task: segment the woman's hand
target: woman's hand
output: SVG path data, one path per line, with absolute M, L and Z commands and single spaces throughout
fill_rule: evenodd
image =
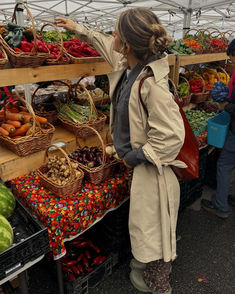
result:
M 58 27 L 62 27 L 68 30 L 75 31 L 76 29 L 76 23 L 72 20 L 71 19 L 58 17 L 57 19 L 56 17 L 56 23 Z

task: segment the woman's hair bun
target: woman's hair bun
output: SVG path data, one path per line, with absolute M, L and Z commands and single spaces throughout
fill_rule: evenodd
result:
M 165 51 L 169 44 L 172 40 L 170 36 L 168 36 L 166 31 L 164 27 L 160 24 L 153 24 L 152 23 L 151 28 L 153 34 L 150 38 L 149 43 L 149 47 L 151 51 L 155 54 L 161 54 Z

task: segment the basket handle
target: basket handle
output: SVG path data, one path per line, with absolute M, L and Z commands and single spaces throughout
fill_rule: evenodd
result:
M 174 92 L 174 97 L 177 99 L 179 99 L 179 97 L 177 89 L 175 84 L 173 80 L 169 78 L 168 77 L 168 82 L 169 80 L 172 86 L 173 86 Z
M 101 136 L 98 131 L 93 128 L 90 126 L 86 124 L 85 123 L 83 127 L 88 128 L 94 132 L 97 136 L 100 142 L 101 142 L 102 152 L 102 162 L 100 166 L 93 168 L 98 170 L 102 168 L 105 164 L 106 154 L 105 149 L 105 145 L 103 140 Z M 79 148 L 81 148 L 81 146 L 78 140 L 78 136 L 76 136 L 76 143 Z M 83 166 L 87 167 L 81 163 L 78 164 Z
M 43 29 L 47 26 L 50 26 L 54 28 L 58 35 L 60 39 L 60 50 L 58 55 L 57 58 L 51 60 L 56 61 L 58 61 L 65 53 L 65 51 L 63 43 L 63 38 L 61 33 L 58 28 L 58 27 L 51 23 L 46 23 L 41 27 L 40 31 L 40 35 L 42 35 L 42 33 Z M 66 53 L 65 57 L 69 59 L 68 55 Z M 52 58 L 48 58 L 49 60 Z M 49 52 L 49 49 L 48 50 Z
M 36 29 L 33 17 L 30 11 L 26 5 L 22 2 L 18 2 L 15 6 L 12 18 L 12 23 L 14 20 L 17 24 L 16 13 L 16 11 L 19 5 L 22 5 L 26 10 L 29 16 L 32 23 L 32 29 L 33 27 L 32 31 L 34 39 L 33 42 L 33 47 L 31 51 L 32 52 L 37 52 L 36 34 Z
M 88 90 L 81 84 L 80 85 L 80 81 L 86 76 L 83 76 L 76 84 L 74 89 L 75 97 L 77 97 L 77 95 L 76 95 L 78 87 L 82 88 L 84 90 L 88 97 L 88 100 L 90 104 L 90 113 L 89 118 L 87 122 L 90 122 L 92 119 L 92 114 L 95 114 L 96 117 L 98 117 L 98 112 L 96 108 L 92 98 Z
M 218 69 L 222 71 L 227 77 L 228 81 L 230 80 L 230 77 L 226 70 L 222 67 L 221 66 L 217 66 L 216 70 L 218 70 Z
M 195 36 L 200 30 L 195 28 L 191 28 L 189 29 L 184 33 L 183 38 L 184 39 L 186 39 L 186 37 L 190 31 L 196 31 L 196 32 Z
M 36 88 L 32 95 L 31 102 L 33 106 L 35 106 L 34 99 L 38 90 L 41 88 L 43 88 L 46 84 L 47 86 L 47 82 L 45 82 L 43 83 Z M 71 94 L 71 86 L 65 82 L 60 80 L 55 80 L 52 82 L 60 82 L 60 83 L 65 85 L 68 86 L 67 99 L 67 103 L 69 100 L 69 98 Z
M 48 157 L 49 157 L 48 154 L 50 148 L 53 147 L 60 151 L 64 156 L 65 157 L 67 162 L 69 166 L 70 172 L 69 180 L 71 180 L 75 177 L 75 173 L 73 168 L 72 168 L 70 159 L 64 150 L 60 147 L 54 144 L 51 144 L 51 145 L 47 147 L 44 157 L 44 162 L 43 160 L 44 164 L 45 164 Z

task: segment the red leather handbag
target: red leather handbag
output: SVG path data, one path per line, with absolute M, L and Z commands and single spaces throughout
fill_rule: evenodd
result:
M 198 144 L 193 132 L 189 124 L 185 114 L 183 110 L 177 97 L 174 97 L 177 104 L 184 123 L 185 131 L 185 138 L 183 146 L 182 146 L 178 155 L 176 159 L 181 161 L 185 163 L 187 166 L 187 168 L 183 168 L 173 167 L 172 168 L 179 180 L 184 180 L 184 181 L 193 179 L 198 178 L 199 174 L 199 153 Z M 146 78 L 154 76 L 152 75 L 154 74 L 150 74 L 141 79 L 141 80 L 139 84 L 139 98 L 144 109 L 148 117 L 148 112 L 147 108 L 142 99 L 141 94 L 141 88 Z

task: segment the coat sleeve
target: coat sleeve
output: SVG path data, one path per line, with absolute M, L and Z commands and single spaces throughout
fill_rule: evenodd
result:
M 84 25 L 80 24 L 78 24 L 77 23 L 75 33 L 76 31 L 76 37 L 80 40 L 84 42 L 86 42 L 92 47 L 96 49 L 106 61 L 108 63 L 115 69 L 119 69 L 118 68 L 119 63 L 124 62 L 124 56 L 119 53 L 113 50 L 113 36 L 102 32 L 97 30 L 93 30 Z
M 147 142 L 142 148 L 146 157 L 150 162 L 159 167 L 166 165 L 170 165 L 176 158 L 184 142 L 185 132 L 183 120 L 179 111 L 178 105 L 174 101 L 172 95 L 169 91 L 168 86 L 167 79 L 163 79 L 163 81 L 156 83 L 153 78 L 146 80 L 142 88 L 143 90 L 143 98 L 145 97 L 144 102 L 148 109 L 147 126 L 148 131 L 147 134 Z

